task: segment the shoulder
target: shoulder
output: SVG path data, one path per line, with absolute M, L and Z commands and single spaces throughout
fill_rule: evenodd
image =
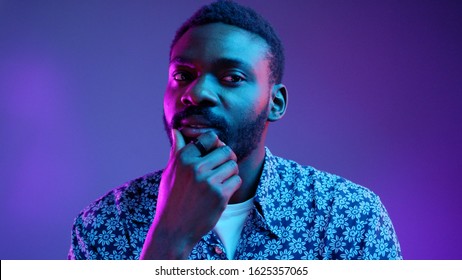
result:
M 313 168 L 314 170 L 312 177 L 314 189 L 318 197 L 322 197 L 327 200 L 340 204 L 341 209 L 355 204 L 361 204 L 364 202 L 368 202 L 376 204 L 380 201 L 378 195 L 371 190 L 363 186 L 353 182 L 338 175 L 329 173 L 324 171 L 317 170 Z
M 314 209 L 320 210 L 328 214 L 333 214 L 332 211 L 338 212 L 351 211 L 355 212 L 357 211 L 365 215 L 370 215 L 374 213 L 379 213 L 384 211 L 383 206 L 378 195 L 368 188 L 353 182 L 341 176 L 314 168 L 314 167 L 306 165 L 302 165 L 294 161 L 271 155 L 269 160 L 273 171 L 278 174 L 278 184 L 272 183 L 277 190 L 288 189 L 296 195 L 301 194 Z
M 119 218 L 123 218 L 129 213 L 132 215 L 141 210 L 138 209 L 148 209 L 154 207 L 161 175 L 161 171 L 157 171 L 127 182 L 124 184 L 111 190 L 107 193 L 90 204 L 79 213 L 76 219 L 76 223 L 81 223 L 83 226 L 98 227 L 98 223 L 101 222 L 107 218 L 115 216 Z
M 69 259 L 116 259 L 135 258 L 140 254 L 133 245 L 134 244 L 145 237 L 147 229 L 139 226 L 137 230 L 133 230 L 132 224 L 143 225 L 151 219 L 155 208 L 161 171 L 158 171 L 144 176 L 128 182 L 110 191 L 86 207 L 79 213 L 74 222 L 72 230 L 72 238 L 71 248 L 68 255 Z M 131 230 L 130 238 L 128 235 Z
M 269 154 L 265 163 L 269 172 L 264 172 L 267 188 L 262 188 L 268 192 L 260 192 L 267 196 L 262 198 L 264 209 L 268 214 L 271 224 L 278 225 L 285 219 L 292 219 L 291 223 L 310 240 L 316 244 L 325 244 L 325 248 L 319 249 L 324 258 L 353 259 L 357 258 L 368 259 L 401 259 L 400 247 L 391 221 L 378 195 L 371 190 L 363 186 L 337 175 Z M 278 215 L 283 209 L 284 215 Z
M 269 162 L 270 165 L 272 165 L 272 169 L 278 173 L 280 181 L 285 184 L 292 185 L 297 189 L 311 189 L 316 192 L 317 195 L 321 195 L 327 198 L 346 197 L 351 200 L 356 200 L 360 197 L 366 199 L 373 199 L 377 198 L 377 195 L 369 189 L 361 185 L 355 183 L 345 178 L 335 174 L 320 170 L 308 165 L 303 165 L 291 160 L 271 155 Z

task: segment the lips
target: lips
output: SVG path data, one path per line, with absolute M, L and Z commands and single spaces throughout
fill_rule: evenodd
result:
M 183 136 L 190 139 L 190 140 L 195 139 L 201 135 L 202 134 L 212 130 L 215 130 L 215 128 L 209 121 L 204 118 L 200 116 L 191 116 L 182 120 L 179 129 Z

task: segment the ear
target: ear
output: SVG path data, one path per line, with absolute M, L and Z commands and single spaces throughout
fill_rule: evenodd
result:
M 275 84 L 272 89 L 271 99 L 269 103 L 270 109 L 269 107 L 269 112 L 268 121 L 273 122 L 274 122 L 282 118 L 286 111 L 286 110 L 288 103 L 288 92 L 286 87 L 282 84 Z

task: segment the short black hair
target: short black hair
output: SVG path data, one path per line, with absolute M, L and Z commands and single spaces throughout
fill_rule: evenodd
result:
M 269 47 L 270 71 L 270 82 L 278 84 L 282 81 L 285 60 L 283 47 L 280 39 L 270 24 L 260 15 L 252 9 L 241 5 L 229 0 L 221 0 L 202 7 L 197 11 L 186 21 L 182 25 L 177 31 L 170 47 L 170 53 L 177 42 L 190 28 L 213 23 L 222 23 L 235 26 L 258 35 L 265 40 Z

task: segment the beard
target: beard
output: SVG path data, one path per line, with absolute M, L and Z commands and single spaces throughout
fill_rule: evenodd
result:
M 213 113 L 209 107 L 204 107 L 190 106 L 184 110 L 175 114 L 172 119 L 171 124 L 167 121 L 164 113 L 163 118 L 164 128 L 169 138 L 170 143 L 172 146 L 173 140 L 171 135 L 172 129 L 178 129 L 181 125 L 181 121 L 186 118 L 195 115 L 199 115 L 208 120 L 212 125 L 219 139 L 231 148 L 236 155 L 238 163 L 251 154 L 262 140 L 263 134 L 267 125 L 268 113 L 268 106 L 260 113 L 258 115 L 252 111 L 246 114 L 243 114 L 238 123 L 231 124 L 224 118 Z M 185 139 L 187 143 L 195 139 Z

